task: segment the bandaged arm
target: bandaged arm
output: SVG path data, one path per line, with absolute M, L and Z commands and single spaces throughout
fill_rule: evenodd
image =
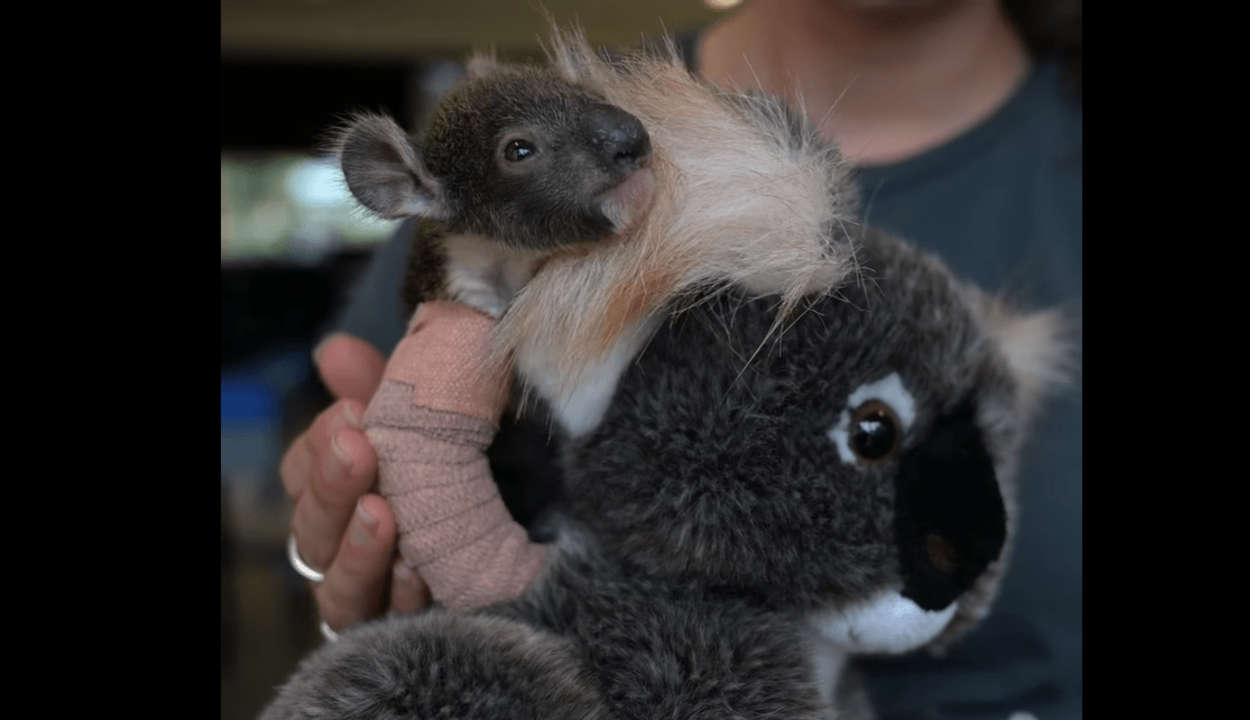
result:
M 398 522 L 400 552 L 405 562 L 422 576 L 436 601 L 449 608 L 469 609 L 520 596 L 546 565 L 547 549 L 529 541 L 526 530 L 511 518 L 493 480 L 485 452 L 494 436 L 511 388 L 509 368 L 489 365 L 493 320 L 468 306 L 434 300 L 421 305 L 387 365 L 381 385 L 365 415 L 366 433 L 379 456 L 379 489 L 391 504 Z

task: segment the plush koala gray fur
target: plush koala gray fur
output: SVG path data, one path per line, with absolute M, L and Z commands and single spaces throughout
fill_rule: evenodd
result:
M 815 154 L 824 179 L 814 186 L 755 184 L 737 189 L 746 204 L 755 193 L 777 195 L 799 208 L 809 199 L 826 231 L 811 243 L 827 254 L 831 242 L 854 254 L 854 266 L 787 303 L 788 284 L 760 282 L 760 275 L 723 273 L 725 282 L 686 286 L 643 314 L 642 341 L 616 342 L 616 362 L 594 366 L 603 372 L 591 380 L 606 399 L 589 412 L 562 414 L 558 395 L 549 396 L 564 427 L 568 515 L 561 520 L 549 564 L 521 598 L 466 614 L 438 610 L 361 626 L 309 656 L 262 714 L 261 718 L 865 718 L 871 713 L 852 666 L 855 655 L 905 652 L 948 645 L 988 612 L 1007 562 L 1017 514 L 1014 482 L 1020 449 L 1034 408 L 1063 366 L 1065 327 L 1060 313 L 1020 313 L 953 277 L 941 262 L 905 243 L 846 221 L 856 199 L 829 147 L 777 102 L 727 97 L 716 101 L 719 112 L 768 139 L 775 155 Z M 668 151 L 661 120 L 698 103 L 678 96 L 671 108 L 628 107 L 650 134 L 658 159 Z M 596 62 L 583 40 L 552 60 L 559 71 Z M 674 210 L 661 179 L 659 199 L 640 205 L 648 214 Z M 506 303 L 529 292 L 528 277 L 499 293 Z M 446 186 L 448 172 L 421 167 L 428 187 Z M 596 108 L 608 69 L 594 67 Z M 698 175 L 701 164 L 677 160 L 680 174 Z M 417 208 L 425 200 L 402 197 L 388 206 Z M 499 192 L 492 187 L 468 187 L 446 195 Z M 475 149 L 449 145 L 447 163 Z M 531 238 L 510 243 L 552 249 Z M 542 263 L 528 269 L 539 284 Z M 565 312 L 579 310 L 572 294 Z

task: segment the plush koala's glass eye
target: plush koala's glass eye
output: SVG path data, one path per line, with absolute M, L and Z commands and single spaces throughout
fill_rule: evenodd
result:
M 510 162 L 518 162 L 526 159 L 532 156 L 537 150 L 533 144 L 525 140 L 517 140 L 510 141 L 504 148 L 504 158 Z
M 902 424 L 890 406 L 879 400 L 869 400 L 855 409 L 851 419 L 847 444 L 860 462 L 870 463 L 883 462 L 893 459 L 899 452 L 903 435 Z
M 916 402 L 904 385 L 898 373 L 893 373 L 886 377 L 857 387 L 846 398 L 837 423 L 826 432 L 827 436 L 836 446 L 839 457 L 843 462 L 862 467 L 893 461 L 902 451 L 905 439 L 916 418 Z

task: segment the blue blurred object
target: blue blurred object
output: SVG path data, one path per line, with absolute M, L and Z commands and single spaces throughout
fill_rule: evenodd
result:
M 221 463 L 224 483 L 229 474 L 265 476 L 276 472 L 282 448 L 283 406 L 289 394 L 309 378 L 312 370 L 309 347 L 305 344 L 293 344 L 260 352 L 243 362 L 221 371 Z
M 227 379 L 223 378 L 221 385 L 221 420 L 223 428 L 269 424 L 279 416 L 279 400 L 276 392 L 259 379 L 253 378 Z

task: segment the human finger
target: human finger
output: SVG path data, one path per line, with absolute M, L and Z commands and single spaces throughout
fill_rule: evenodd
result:
M 314 359 L 321 377 L 327 388 L 334 397 L 351 399 L 367 404 L 380 385 L 385 367 L 385 359 L 371 344 L 359 338 L 342 333 L 336 333 L 327 337 L 314 351 Z
M 337 431 L 344 427 L 361 427 L 359 420 L 364 409 L 359 403 L 350 401 L 339 401 L 320 413 L 309 427 L 294 440 L 285 452 L 280 464 L 279 472 L 288 497 L 294 502 L 298 502 L 307 490 L 326 452 L 330 450 L 329 444 Z
M 292 526 L 300 552 L 307 562 L 318 568 L 325 568 L 333 561 L 354 508 L 360 498 L 375 485 L 377 473 L 377 457 L 372 445 L 362 431 L 359 419 L 364 410 L 355 401 L 346 400 L 338 402 L 318 418 L 302 440 L 303 452 L 292 451 L 293 459 L 283 479 L 295 503 Z M 297 492 L 290 492 L 293 485 L 301 489 Z
M 324 581 L 315 586 L 314 592 L 321 618 L 337 633 L 357 623 L 381 615 L 387 607 L 387 587 L 395 551 L 395 520 L 388 504 L 378 495 L 366 495 L 357 502 L 333 562 L 326 572 Z
M 419 574 L 408 567 L 402 558 L 397 555 L 392 567 L 392 577 L 390 607 L 392 611 L 404 613 L 413 613 L 432 605 L 432 596 L 429 588 Z

